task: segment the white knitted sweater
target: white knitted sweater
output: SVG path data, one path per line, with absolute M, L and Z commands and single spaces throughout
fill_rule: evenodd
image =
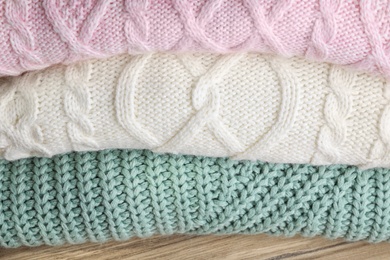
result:
M 381 166 L 390 166 L 390 88 L 382 78 L 343 69 L 333 65 L 312 63 L 296 58 L 287 60 L 258 54 L 238 54 L 222 56 L 207 54 L 182 55 L 155 54 L 135 56 L 126 55 L 103 60 L 93 60 L 69 66 L 59 66 L 13 78 L 0 79 L 0 155 L 9 160 L 33 156 L 50 156 L 64 152 L 113 148 L 149 149 L 159 152 L 179 153 L 209 156 L 228 156 L 240 159 L 254 159 L 273 162 L 328 164 L 341 163 L 368 167 Z

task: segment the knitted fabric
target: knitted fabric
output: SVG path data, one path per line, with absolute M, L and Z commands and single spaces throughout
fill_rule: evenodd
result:
M 343 237 L 348 240 L 367 239 L 374 242 L 388 241 L 390 237 L 390 170 L 380 169 L 362 171 L 350 166 L 317 167 L 306 165 L 272 164 L 256 162 L 234 161 L 223 158 L 207 158 L 188 156 L 157 155 L 147 151 L 112 150 L 96 152 L 64 154 L 51 159 L 43 158 L 26 159 L 13 162 L 0 160 L 0 244 L 9 248 L 23 245 L 34 246 L 45 244 L 56 245 L 64 243 L 101 242 L 113 239 L 123 240 L 136 236 L 142 237 L 157 234 L 227 234 L 242 233 L 247 234 L 264 233 L 291 236 L 298 234 L 305 236 L 322 235 L 331 238 Z
M 345 70 L 333 65 L 312 63 L 296 58 L 287 60 L 256 54 L 213 55 L 209 54 L 183 55 L 155 54 L 135 56 L 126 55 L 103 60 L 95 60 L 68 66 L 59 66 L 43 71 L 3 80 L 0 90 L 0 155 L 9 160 L 34 156 L 48 156 L 73 151 L 86 151 L 112 148 L 152 149 L 152 151 L 222 157 L 229 156 L 240 159 L 249 159 L 280 163 L 343 164 L 373 166 L 390 166 L 390 86 L 381 78 Z
M 193 51 L 204 50 L 222 53 L 236 51 L 248 51 L 271 52 L 289 57 L 295 55 L 304 56 L 312 60 L 348 65 L 369 71 L 379 72 L 386 76 L 390 76 L 389 42 L 390 38 L 390 22 L 389 1 L 377 0 L 364 1 L 276 0 L 94 0 L 84 1 L 54 0 L 24 0 L 14 1 L 0 0 L 0 75 L 16 75 L 27 70 L 41 69 L 50 65 L 63 62 L 67 63 L 86 58 L 104 58 L 115 54 L 157 51 Z

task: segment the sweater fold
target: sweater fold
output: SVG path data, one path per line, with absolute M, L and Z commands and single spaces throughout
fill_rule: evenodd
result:
M 166 52 L 191 52 L 202 51 L 222 53 L 240 52 L 245 51 L 277 54 L 286 57 L 298 56 L 317 61 L 349 66 L 390 77 L 390 59 L 388 54 L 390 19 L 387 1 L 334 1 L 306 0 L 302 1 L 278 0 L 163 0 L 124 1 L 116 0 L 105 1 L 93 0 L 89 1 L 25 0 L 20 2 L 0 0 L 0 75 L 17 75 L 28 70 L 38 70 L 51 65 L 61 63 L 71 63 L 78 60 L 94 58 L 107 58 L 115 55 L 127 53 L 132 54 L 157 51 Z
M 330 238 L 344 238 L 352 241 L 365 239 L 374 242 L 386 241 L 390 239 L 389 198 L 390 175 L 388 169 L 360 170 L 354 167 L 336 165 L 319 167 L 308 165 L 274 164 L 244 161 L 235 161 L 225 158 L 216 158 L 154 154 L 150 151 L 124 150 L 107 150 L 96 152 L 82 152 L 59 155 L 52 158 L 35 158 L 19 160 L 14 162 L 0 160 L 0 245 L 6 247 L 53 245 L 68 243 L 99 242 L 110 240 L 124 240 L 134 237 L 143 237 L 158 234 L 250 234 L 263 233 L 290 236 L 296 235 L 311 236 L 321 235 Z
M 137 56 L 123 55 L 108 59 L 92 60 L 65 66 L 58 66 L 37 72 L 26 73 L 22 76 L 0 79 L 0 156 L 9 160 L 38 156 L 49 156 L 74 151 L 88 151 L 114 148 L 148 149 L 161 153 L 169 153 L 256 160 L 279 163 L 309 163 L 317 165 L 338 164 L 360 165 L 366 168 L 377 167 L 390 167 L 389 141 L 389 85 L 383 78 L 344 69 L 338 66 L 324 63 L 311 63 L 299 58 L 286 59 L 268 55 L 239 53 L 226 55 L 204 54 L 186 54 L 178 55 L 157 53 Z

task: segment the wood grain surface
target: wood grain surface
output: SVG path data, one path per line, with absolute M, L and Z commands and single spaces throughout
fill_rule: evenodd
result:
M 43 246 L 34 248 L 0 249 L 0 259 L 14 260 L 57 259 L 87 259 L 97 260 L 120 259 L 267 259 L 271 260 L 292 259 L 351 259 L 355 260 L 362 259 L 390 259 L 390 243 L 370 244 L 366 242 L 346 242 L 342 240 L 328 240 L 320 237 L 312 238 L 303 238 L 298 236 L 293 238 L 274 237 L 266 235 L 257 235 L 249 236 L 243 235 L 221 236 L 177 236 L 153 237 L 145 239 L 134 239 L 124 242 L 112 242 L 101 244 L 90 243 L 78 245 L 68 245 L 56 247 Z

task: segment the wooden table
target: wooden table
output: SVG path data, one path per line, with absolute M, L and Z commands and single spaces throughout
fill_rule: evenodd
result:
M 274 237 L 266 235 L 260 235 L 246 236 L 242 235 L 222 236 L 177 236 L 155 237 L 144 239 L 134 239 L 124 242 L 112 242 L 101 244 L 90 243 L 78 245 L 68 245 L 57 247 L 44 246 L 32 248 L 25 247 L 16 249 L 0 249 L 0 259 L 14 260 L 35 259 L 90 259 L 94 260 L 113 259 L 271 259 L 275 260 L 288 259 L 351 259 L 355 260 L 362 259 L 390 259 L 390 243 L 370 244 L 366 242 L 346 242 L 342 240 L 328 240 L 320 237 L 312 238 L 303 238 L 298 236 L 293 238 Z

